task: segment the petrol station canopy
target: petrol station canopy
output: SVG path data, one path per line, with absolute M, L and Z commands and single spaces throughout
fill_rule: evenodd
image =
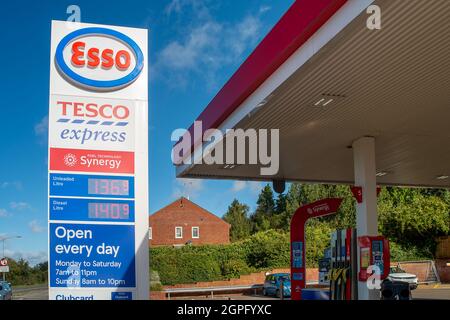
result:
M 228 170 L 222 165 L 197 164 L 177 166 L 177 176 L 185 178 L 260 180 L 277 179 L 291 181 L 354 184 L 354 172 L 352 142 L 364 136 L 375 137 L 377 180 L 378 185 L 393 185 L 443 187 L 450 186 L 450 129 L 450 1 L 444 0 L 429 1 L 417 0 L 297 0 L 219 92 L 197 119 L 203 121 L 203 131 L 212 128 L 227 129 L 231 128 L 280 129 L 280 171 L 273 177 L 261 177 L 259 165 L 240 165 Z M 370 15 L 365 11 L 369 5 L 378 5 L 381 9 L 381 30 L 368 30 L 366 23 Z M 193 150 L 198 152 L 199 145 L 194 142 Z

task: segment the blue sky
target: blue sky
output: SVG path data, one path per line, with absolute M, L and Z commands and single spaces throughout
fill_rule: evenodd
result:
M 182 195 L 187 197 L 221 217 L 234 197 L 254 208 L 261 184 L 227 181 L 177 180 L 171 160 L 171 134 L 174 129 L 188 127 L 195 119 L 222 86 L 291 5 L 293 0 L 271 1 L 267 0 L 227 1 L 189 0 L 130 0 L 122 2 L 90 1 L 7 1 L 1 5 L 0 33 L 2 41 L 0 56 L 2 62 L 0 82 L 2 122 L 0 128 L 1 155 L 0 162 L 0 235 L 22 235 L 23 239 L 9 240 L 6 244 L 6 254 L 16 258 L 23 257 L 33 263 L 47 259 L 47 125 L 49 82 L 50 20 L 67 20 L 66 8 L 74 3 L 81 8 L 81 22 L 144 28 L 149 28 L 150 81 L 149 90 L 149 148 L 150 212 L 152 213 Z

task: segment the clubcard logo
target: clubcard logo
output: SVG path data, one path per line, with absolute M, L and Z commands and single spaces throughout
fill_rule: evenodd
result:
M 68 149 L 50 148 L 50 170 L 55 171 L 68 171 L 87 172 L 110 173 L 119 173 L 134 174 L 134 153 L 130 152 L 92 151 L 94 150 L 74 150 Z
M 63 38 L 57 46 L 55 56 L 55 63 L 58 71 L 62 77 L 72 84 L 85 90 L 109 92 L 119 90 L 133 83 L 139 76 L 143 70 L 144 62 L 143 53 L 137 44 L 129 37 L 117 31 L 105 28 L 95 27 L 90 27 L 74 31 Z

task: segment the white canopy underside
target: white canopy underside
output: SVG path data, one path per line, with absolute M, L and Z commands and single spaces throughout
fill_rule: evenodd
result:
M 376 140 L 376 161 L 378 170 L 389 173 L 376 181 L 381 185 L 390 185 L 450 187 L 450 180 L 437 180 L 440 175 L 450 175 L 450 1 L 444 0 L 425 1 L 421 0 L 382 0 L 374 2 L 382 8 L 382 29 L 370 31 L 366 28 L 367 12 L 362 12 L 317 52 L 297 69 L 273 91 L 265 93 L 274 95 L 266 105 L 238 119 L 234 128 L 280 129 L 280 171 L 275 177 L 260 176 L 260 167 L 256 165 L 242 165 L 230 170 L 221 165 L 195 165 L 179 167 L 177 171 L 179 177 L 222 179 L 263 180 L 282 179 L 293 181 L 354 184 L 353 154 L 351 148 L 352 142 L 363 136 L 373 136 Z M 318 107 L 314 105 L 325 94 L 346 96 L 336 99 L 326 107 Z M 273 76 L 266 81 L 273 81 Z

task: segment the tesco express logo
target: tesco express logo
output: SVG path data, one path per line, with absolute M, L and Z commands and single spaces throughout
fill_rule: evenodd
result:
M 57 46 L 55 57 L 56 66 L 61 75 L 70 82 L 85 89 L 96 91 L 112 91 L 120 89 L 129 85 L 137 79 L 142 71 L 144 64 L 144 59 L 143 54 L 138 45 L 129 37 L 117 31 L 105 28 L 92 27 L 77 30 L 65 36 Z

